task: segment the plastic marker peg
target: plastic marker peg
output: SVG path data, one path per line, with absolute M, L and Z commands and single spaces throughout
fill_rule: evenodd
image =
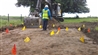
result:
M 54 27 L 55 27 L 54 23 L 53 26 Z
M 84 36 L 80 38 L 80 40 L 83 44 L 85 40 L 84 41 Z
M 65 30 L 68 31 L 69 28 L 67 26 Z
M 56 34 L 59 34 L 60 31 L 57 31 Z
M 90 32 L 90 28 L 89 27 L 87 31 L 88 31 L 89 34 Z
M 22 29 L 24 31 L 26 29 L 25 25 Z
M 29 42 L 30 40 L 29 36 L 28 38 L 27 36 L 24 40 L 24 42 Z
M 54 35 L 54 31 L 53 29 L 50 33 L 51 36 Z
M 39 28 L 42 28 L 42 25 L 40 25 Z
M 60 29 L 62 28 L 58 27 L 58 31 L 60 31 Z
M 14 43 L 14 45 L 11 52 L 12 52 L 12 55 L 16 55 L 16 45 Z
M 4 31 L 7 33 L 9 33 L 9 29 L 8 28 Z
M 83 28 L 85 28 L 85 25 L 83 23 Z
M 81 31 L 81 28 L 79 26 L 78 31 Z

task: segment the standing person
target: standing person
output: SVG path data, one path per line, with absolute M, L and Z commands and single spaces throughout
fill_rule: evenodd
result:
M 42 15 L 43 25 L 43 29 L 44 31 L 47 30 L 48 20 L 51 19 L 51 13 L 48 7 L 48 5 L 45 5 L 44 9 L 42 11 Z

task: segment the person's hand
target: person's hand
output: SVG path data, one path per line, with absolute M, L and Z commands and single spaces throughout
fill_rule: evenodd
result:
M 52 20 L 52 17 L 50 17 L 50 20 Z

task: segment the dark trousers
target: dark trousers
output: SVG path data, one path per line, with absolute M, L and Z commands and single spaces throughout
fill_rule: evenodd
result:
M 47 30 L 48 20 L 49 19 L 43 19 L 43 30 Z

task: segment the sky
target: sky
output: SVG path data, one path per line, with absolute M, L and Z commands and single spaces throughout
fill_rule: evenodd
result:
M 17 2 L 17 0 L 0 0 L 0 15 L 8 15 L 9 14 L 11 16 L 20 16 L 22 14 L 24 16 L 28 16 L 29 12 L 29 6 L 28 8 L 26 7 L 16 7 L 15 5 Z
M 17 1 L 18 0 L 0 0 L 0 15 L 5 15 L 5 16 L 9 14 L 11 16 L 20 16 L 22 14 L 24 16 L 28 16 L 29 12 L 29 7 L 16 7 L 15 4 Z M 90 10 L 90 12 L 85 14 L 84 13 L 82 14 L 77 14 L 80 16 L 85 16 L 83 17 L 92 16 L 97 16 L 98 18 L 98 9 L 97 4 L 98 6 L 98 0 L 87 0 L 87 6 Z M 65 16 L 69 16 L 74 16 L 74 14 L 70 14 L 70 15 L 69 14 L 65 14 Z

